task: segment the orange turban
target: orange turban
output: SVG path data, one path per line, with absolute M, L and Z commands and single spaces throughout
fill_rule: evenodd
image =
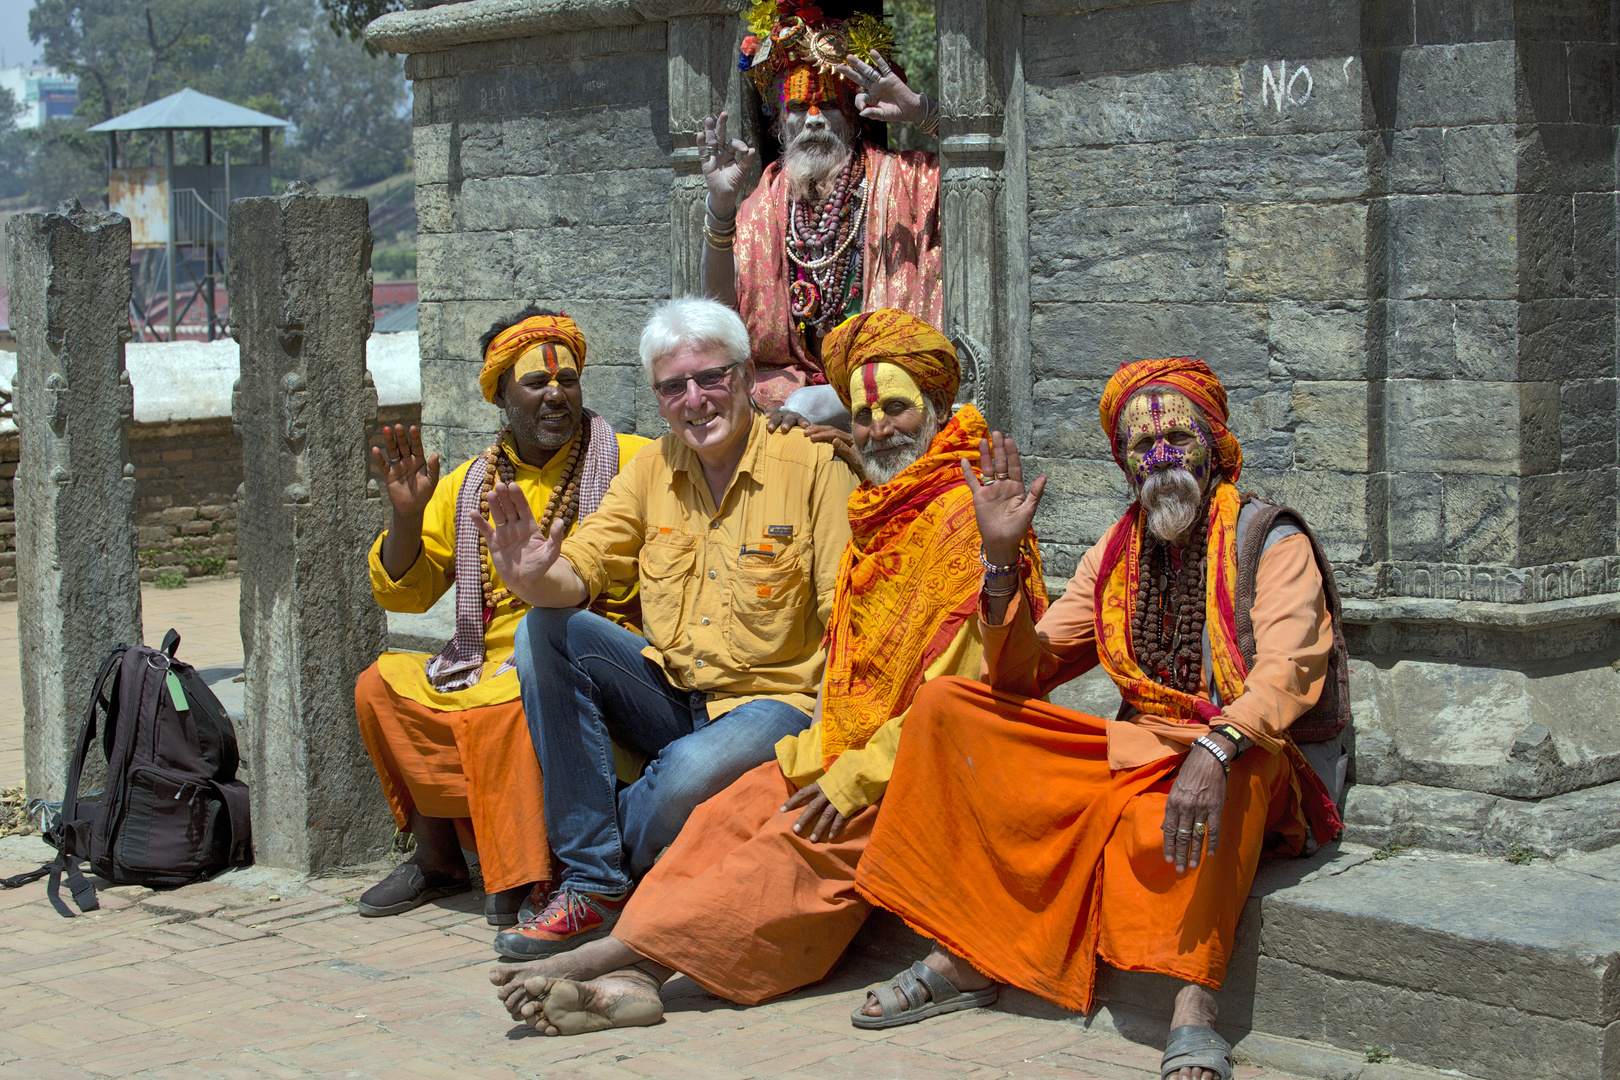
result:
M 1215 441 L 1218 463 L 1229 481 L 1236 481 L 1243 465 L 1241 446 L 1227 427 L 1228 413 L 1226 391 L 1209 366 L 1202 361 L 1186 357 L 1123 362 L 1107 383 L 1099 409 L 1101 422 L 1116 462 L 1124 469 L 1125 463 L 1117 438 L 1119 416 L 1127 399 L 1137 390 L 1150 386 L 1161 386 L 1182 394 L 1202 410 Z
M 892 363 L 906 371 L 926 394 L 940 393 L 954 400 L 960 384 L 960 369 L 955 348 L 936 328 L 918 317 L 897 309 L 881 309 L 851 316 L 834 329 L 823 341 L 821 358 L 825 375 L 847 410 L 851 407 L 850 380 L 855 371 L 868 364 L 883 362 Z
M 479 380 L 483 394 L 492 404 L 500 375 L 510 369 L 524 353 L 534 346 L 549 341 L 564 345 L 572 352 L 581 369 L 585 361 L 586 345 L 583 335 L 574 321 L 565 315 L 531 317 L 503 331 L 492 340 L 487 348 Z

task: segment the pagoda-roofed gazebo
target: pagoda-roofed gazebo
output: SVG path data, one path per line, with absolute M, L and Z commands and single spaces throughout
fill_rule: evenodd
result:
M 109 208 L 128 216 L 132 225 L 132 244 L 138 249 L 163 249 L 167 307 L 160 318 L 167 323 L 167 340 L 175 340 L 177 323 L 200 297 L 207 313 L 206 338 L 213 341 L 224 325 L 216 306 L 216 280 L 224 265 L 223 240 L 227 204 L 234 198 L 270 195 L 270 140 L 272 129 L 291 126 L 288 121 L 187 88 L 88 129 L 109 134 Z M 165 135 L 165 158 L 163 166 L 119 166 L 120 132 L 162 131 Z M 232 163 L 228 152 L 222 164 L 214 163 L 213 131 L 258 128 L 261 133 L 260 161 L 250 164 Z M 201 131 L 204 157 L 200 164 L 176 164 L 175 131 Z M 134 301 L 137 328 L 156 335 L 150 294 L 144 294 Z M 181 311 L 176 298 L 177 266 L 183 266 L 195 287 Z M 193 270 L 192 262 L 201 260 L 201 274 Z

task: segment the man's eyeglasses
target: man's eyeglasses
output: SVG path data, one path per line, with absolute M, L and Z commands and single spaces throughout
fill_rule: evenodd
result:
M 739 361 L 724 366 L 706 369 L 691 375 L 665 379 L 653 383 L 653 390 L 661 399 L 672 400 L 679 397 L 685 393 L 688 382 L 695 382 L 700 390 L 713 390 L 725 382 L 731 372 L 744 362 Z

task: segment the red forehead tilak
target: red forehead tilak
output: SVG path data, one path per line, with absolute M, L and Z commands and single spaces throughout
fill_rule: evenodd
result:
M 555 344 L 551 342 L 546 342 L 541 345 L 542 355 L 548 372 L 555 375 L 559 368 Z
M 867 364 L 862 369 L 862 377 L 866 400 L 869 407 L 875 408 L 878 400 L 878 390 L 876 378 L 877 364 Z

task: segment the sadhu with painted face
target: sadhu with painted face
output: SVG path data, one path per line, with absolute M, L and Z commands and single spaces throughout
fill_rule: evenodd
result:
M 512 655 L 515 631 L 529 607 L 506 590 L 470 517 L 487 512 L 487 494 L 498 480 L 514 484 L 539 518 L 571 528 L 598 508 L 613 476 L 650 440 L 615 432 L 605 420 L 584 407 L 580 376 L 587 352 L 584 334 L 568 316 L 534 308 L 496 323 L 483 337 L 480 385 L 485 399 L 505 411 L 507 423 L 488 449 L 441 479 L 439 454 L 426 454 L 418 428 L 387 428 L 372 455 L 393 506 L 391 524 L 370 549 L 370 579 L 377 602 L 391 612 L 424 613 L 453 585 L 457 593 L 454 637 L 437 655 L 386 652 L 357 679 L 356 706 L 360 730 L 399 828 L 415 837 L 416 853 L 358 900 L 360 915 L 388 916 L 472 887 L 462 848 L 478 851 L 486 892 L 486 917 L 492 926 L 511 926 L 530 891 L 555 877 L 546 836 L 541 771 L 533 753 Z M 620 624 L 636 625 L 638 603 L 633 583 L 602 592 L 592 609 Z
M 1309 534 L 1286 524 L 1257 537 L 1241 535 L 1261 505 L 1238 494 L 1242 449 L 1227 427 L 1226 391 L 1206 364 L 1180 357 L 1124 364 L 1109 381 L 1101 405 L 1101 424 L 1137 500 L 1084 556 L 1064 595 L 1038 618 L 1017 582 L 1024 569 L 1021 545 L 1045 486 L 1044 476 L 1026 488 L 1016 447 L 998 434 L 981 448 L 981 483 L 969 476 L 986 567 L 979 617 L 985 652 L 983 682 L 948 677 L 924 684 L 912 705 L 885 802 L 856 877 L 859 892 L 936 939 L 932 953 L 870 996 L 851 1018 L 860 1027 L 887 1027 L 993 1001 L 998 981 L 1015 985 L 1070 1008 L 1091 1011 L 1096 963 L 1169 975 L 1180 982 L 1162 1074 L 1180 1080 L 1231 1080 L 1230 1047 L 1211 1026 L 1238 920 L 1263 852 L 1295 853 L 1336 836 L 1341 825 L 1330 795 L 1288 733 L 1321 694 L 1335 642 L 1322 569 Z M 1042 696 L 1100 662 L 1114 680 L 1125 705 L 1113 720 L 1048 705 Z M 1242 544 L 1262 544 L 1252 603 L 1253 650 L 1240 644 L 1236 625 L 1238 561 Z

